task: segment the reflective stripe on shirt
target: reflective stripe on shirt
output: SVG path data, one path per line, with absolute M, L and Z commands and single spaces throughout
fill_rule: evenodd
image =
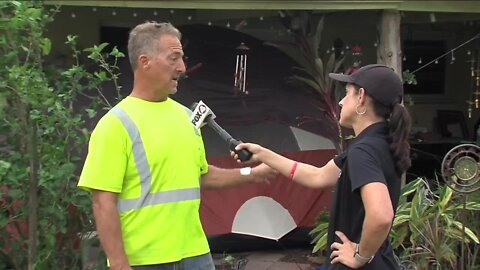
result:
M 143 142 L 141 138 L 139 130 L 133 121 L 124 110 L 117 106 L 111 110 L 120 120 L 127 131 L 132 142 L 132 151 L 140 179 L 141 190 L 141 194 L 139 198 L 129 199 L 119 199 L 117 207 L 120 212 L 124 212 L 139 209 L 143 207 L 165 203 L 185 201 L 199 199 L 200 197 L 200 188 L 194 188 L 180 189 L 151 193 L 151 170 L 147 158 Z

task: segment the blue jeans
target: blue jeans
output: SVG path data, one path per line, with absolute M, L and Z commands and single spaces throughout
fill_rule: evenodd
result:
M 183 259 L 179 261 L 170 263 L 152 265 L 138 266 L 131 267 L 135 270 L 215 270 L 214 262 L 210 253 L 206 254 L 202 255 Z

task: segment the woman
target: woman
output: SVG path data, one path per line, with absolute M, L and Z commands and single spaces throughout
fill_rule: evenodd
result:
M 410 147 L 407 141 L 410 129 L 411 121 L 409 114 L 402 104 L 403 90 L 402 82 L 392 69 L 382 65 L 366 65 L 350 75 L 330 73 L 330 78 L 346 83 L 346 95 L 339 103 L 341 110 L 339 122 L 341 126 L 353 129 L 356 137 L 345 152 L 329 161 L 326 165 L 320 168 L 288 159 L 256 144 L 245 143 L 238 145 L 236 149 L 247 149 L 253 154 L 250 161 L 264 162 L 291 180 L 308 187 L 317 188 L 328 188 L 336 185 L 336 192 L 332 206 L 328 240 L 330 247 L 328 269 L 399 269 L 388 238 L 400 195 L 401 176 L 411 164 L 409 153 Z

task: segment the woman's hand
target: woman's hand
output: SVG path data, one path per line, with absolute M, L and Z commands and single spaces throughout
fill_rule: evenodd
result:
M 355 250 L 356 244 L 348 239 L 345 234 L 339 231 L 334 232 L 340 239 L 342 243 L 334 242 L 331 246 L 332 252 L 330 256 L 331 264 L 340 263 L 351 268 L 355 269 L 359 268 L 365 264 L 355 259 Z
M 247 161 L 246 161 L 242 163 L 245 163 L 264 162 L 259 158 L 259 153 L 263 151 L 265 148 L 257 144 L 249 143 L 241 143 L 235 147 L 235 150 L 241 150 L 243 149 L 247 150 L 252 153 L 252 154 L 251 158 Z M 233 151 L 231 151 L 231 156 L 240 163 L 242 162 L 239 158 L 237 154 Z

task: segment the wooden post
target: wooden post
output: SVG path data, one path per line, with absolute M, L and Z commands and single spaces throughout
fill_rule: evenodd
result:
M 380 42 L 377 48 L 377 63 L 386 65 L 394 69 L 397 74 L 403 79 L 402 70 L 402 59 L 401 40 L 400 23 L 401 19 L 399 11 L 385 10 L 382 13 L 381 18 L 378 25 L 378 29 Z M 404 173 L 401 178 L 401 186 L 403 187 L 406 183 L 406 174 Z
M 402 56 L 400 32 L 400 20 L 401 20 L 399 11 L 385 10 L 382 13 L 381 18 L 378 25 L 379 37 L 379 45 L 377 48 L 377 63 L 386 65 L 393 68 L 401 77 L 402 75 Z

